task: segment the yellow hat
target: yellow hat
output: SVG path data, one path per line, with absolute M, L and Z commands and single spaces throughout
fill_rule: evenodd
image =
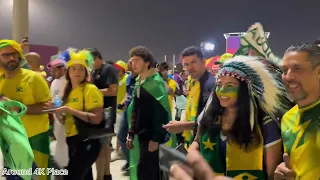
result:
M 127 71 L 127 65 L 124 61 L 120 60 L 118 61 L 114 64 L 115 67 L 125 72 Z
M 19 57 L 22 59 L 24 59 L 24 56 L 22 50 L 21 45 L 16 42 L 17 41 L 12 40 L 8 40 L 4 39 L 5 40 L 0 40 L 0 48 L 4 48 L 5 47 L 10 46 L 16 50 L 19 54 Z
M 229 53 L 223 53 L 225 54 L 221 55 L 219 60 L 214 63 L 215 64 L 224 64 L 225 61 L 232 58 L 233 56 L 233 54 Z
M 29 67 L 27 61 L 26 61 L 20 44 L 13 40 L 3 39 L 1 40 L 0 41 L 0 49 L 3 48 L 10 46 L 18 52 L 20 59 L 19 63 L 20 67 L 27 68 Z
M 67 68 L 73 65 L 74 65 L 78 64 L 83 66 L 87 68 L 91 68 L 91 67 L 93 63 L 93 57 L 89 51 L 87 50 L 85 50 L 77 51 L 73 49 L 69 49 L 63 52 L 59 55 L 59 59 L 64 60 L 66 63 Z

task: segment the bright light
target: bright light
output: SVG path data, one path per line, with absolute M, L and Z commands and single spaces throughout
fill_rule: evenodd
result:
M 215 47 L 216 46 L 212 43 L 205 43 L 204 45 L 204 49 L 207 51 L 213 51 Z

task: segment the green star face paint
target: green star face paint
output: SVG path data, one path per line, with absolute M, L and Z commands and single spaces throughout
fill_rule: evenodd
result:
M 218 97 L 225 96 L 231 98 L 237 98 L 238 96 L 238 91 L 239 87 L 229 86 L 217 86 L 215 90 L 216 93 Z

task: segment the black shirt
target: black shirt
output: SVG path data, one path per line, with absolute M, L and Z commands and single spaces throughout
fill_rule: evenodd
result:
M 198 117 L 200 113 L 201 113 L 205 106 L 209 98 L 211 93 L 214 89 L 216 80 L 214 76 L 210 72 L 206 71 L 205 72 L 201 77 L 199 80 L 200 84 L 200 94 L 198 103 L 197 116 Z M 195 122 L 194 134 L 196 134 L 198 126 L 198 123 L 196 119 Z
M 201 77 L 199 80 L 200 84 L 200 94 L 198 104 L 197 116 L 201 113 L 206 104 L 215 85 L 216 80 L 214 76 L 210 72 L 206 71 L 205 72 Z
M 162 91 L 167 88 L 165 88 L 165 83 L 162 79 L 158 78 L 158 73 L 149 77 L 148 82 L 150 88 L 145 89 L 143 85 L 138 85 L 139 82 L 136 83 L 137 88 L 134 93 L 133 98 L 134 102 L 132 112 L 132 117 L 131 126 L 129 132 L 129 136 L 133 137 L 135 133 L 138 137 L 140 142 L 147 142 L 151 140 L 155 142 L 164 143 L 168 133 L 162 126 L 168 123 L 170 117 L 168 113 L 161 103 L 160 100 L 153 96 L 150 92 L 153 91 L 153 92 L 157 91 L 157 95 L 166 99 L 168 99 L 166 91 Z M 169 105 L 168 101 L 167 103 L 168 107 Z
M 91 75 L 92 83 L 96 85 L 98 89 L 101 89 L 110 88 L 108 87 L 112 84 L 118 84 L 118 79 L 116 69 L 111 65 L 107 63 L 106 63 L 104 64 L 103 64 L 101 69 L 98 69 L 94 71 L 92 71 Z M 116 114 L 117 100 L 117 96 L 104 96 L 104 108 L 112 107 L 112 111 L 114 114 L 115 115 Z

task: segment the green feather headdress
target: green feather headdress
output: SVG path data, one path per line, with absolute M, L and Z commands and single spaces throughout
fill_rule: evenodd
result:
M 250 103 L 251 116 L 250 120 L 251 128 L 253 128 L 256 121 L 256 112 L 257 104 L 267 114 L 273 119 L 276 120 L 279 116 L 279 114 L 283 114 L 290 109 L 290 102 L 284 85 L 281 79 L 277 78 L 277 77 L 274 73 L 275 70 L 280 71 L 277 67 L 270 63 L 266 60 L 260 57 L 248 56 L 236 56 L 231 59 L 227 60 L 223 65 L 219 71 L 217 77 L 226 76 L 231 76 L 239 80 L 244 82 L 248 85 L 249 93 L 251 98 Z
M 281 76 L 282 72 L 279 66 L 281 63 L 281 59 L 277 57 L 273 54 L 265 36 L 265 33 L 261 24 L 257 23 L 253 25 L 245 35 L 241 37 L 240 43 L 240 47 L 232 59 L 227 60 L 218 72 L 218 77 L 225 76 L 231 76 L 247 83 L 248 84 L 249 92 L 251 99 L 250 107 L 251 113 L 250 123 L 252 129 L 256 121 L 256 109 L 258 104 L 274 121 L 280 116 L 281 116 L 291 108 L 291 102 L 287 94 L 284 83 L 282 81 Z M 247 56 L 242 56 L 249 54 L 249 50 L 253 50 L 258 53 L 261 57 Z

